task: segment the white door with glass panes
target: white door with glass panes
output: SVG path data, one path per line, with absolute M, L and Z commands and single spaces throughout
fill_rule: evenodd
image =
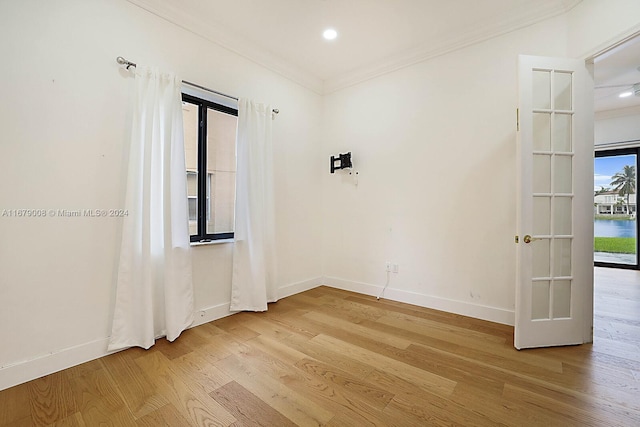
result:
M 593 79 L 583 60 L 538 57 L 521 55 L 519 59 L 518 158 L 519 165 L 517 234 L 516 239 L 517 257 L 516 309 L 514 345 L 519 349 L 535 347 L 581 344 L 592 340 L 593 295 Z

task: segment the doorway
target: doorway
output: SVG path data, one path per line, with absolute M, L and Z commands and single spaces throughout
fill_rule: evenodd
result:
M 629 331 L 628 324 L 638 325 L 637 303 L 640 299 L 640 280 L 638 248 L 639 236 L 636 199 L 637 187 L 637 172 L 640 158 L 640 69 L 640 32 L 630 35 L 594 58 L 594 81 L 595 85 L 594 112 L 594 247 L 594 283 L 593 306 L 594 346 L 616 356 L 629 348 L 630 339 L 637 331 Z
M 594 265 L 598 266 L 639 270 L 640 258 L 638 254 L 639 233 L 637 220 L 636 191 L 637 184 L 636 173 L 640 159 L 640 75 L 640 31 L 627 37 L 594 57 L 594 138 L 595 151 L 594 160 Z

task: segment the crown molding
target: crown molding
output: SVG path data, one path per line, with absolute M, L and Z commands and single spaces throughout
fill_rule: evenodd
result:
M 455 35 L 432 41 L 427 45 L 404 51 L 380 61 L 373 62 L 366 66 L 357 68 L 349 72 L 324 80 L 280 57 L 275 53 L 257 47 L 226 28 L 217 26 L 207 25 L 172 2 L 157 0 L 126 0 L 131 3 L 159 17 L 283 76 L 318 94 L 328 94 L 391 72 L 494 38 L 543 21 L 567 12 L 579 4 L 582 0 L 541 1 L 529 2 L 518 11 L 507 11 L 494 17 L 490 23 L 481 22 Z
M 323 86 L 323 80 L 305 71 L 294 66 L 289 62 L 272 53 L 256 47 L 250 43 L 245 41 L 239 36 L 231 32 L 226 28 L 204 24 L 201 20 L 194 17 L 178 7 L 175 3 L 166 1 L 146 0 L 127 0 L 128 2 L 186 30 L 241 56 L 282 76 L 318 94 L 322 94 Z
M 571 10 L 580 3 L 583 1 L 581 0 L 563 0 L 563 5 L 565 12 L 567 12 Z
M 517 12 L 509 11 L 495 17 L 491 23 L 481 22 L 465 31 L 459 33 L 454 36 L 440 39 L 414 49 L 408 50 L 388 58 L 354 70 L 324 81 L 324 93 L 328 94 L 382 75 L 476 44 L 526 27 L 565 13 L 579 4 L 583 0 L 563 0 L 562 3 L 547 3 L 541 6 L 539 2 L 529 2 L 527 6 Z

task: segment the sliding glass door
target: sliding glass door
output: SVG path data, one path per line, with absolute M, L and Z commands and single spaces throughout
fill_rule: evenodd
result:
M 638 268 L 638 237 L 636 191 L 637 186 L 636 173 L 640 148 L 612 150 L 595 152 L 594 175 L 594 257 L 595 265 L 625 268 Z

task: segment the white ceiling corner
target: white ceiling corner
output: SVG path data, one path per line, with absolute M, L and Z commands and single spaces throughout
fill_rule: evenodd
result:
M 241 35 L 235 34 L 228 29 L 210 25 L 200 17 L 193 16 L 188 10 L 179 8 L 175 2 L 160 0 L 126 0 L 131 3 L 184 29 L 202 37 L 279 74 L 319 94 L 323 93 L 323 84 L 322 80 L 286 61 L 279 58 L 274 54 L 264 50 L 243 39 Z

